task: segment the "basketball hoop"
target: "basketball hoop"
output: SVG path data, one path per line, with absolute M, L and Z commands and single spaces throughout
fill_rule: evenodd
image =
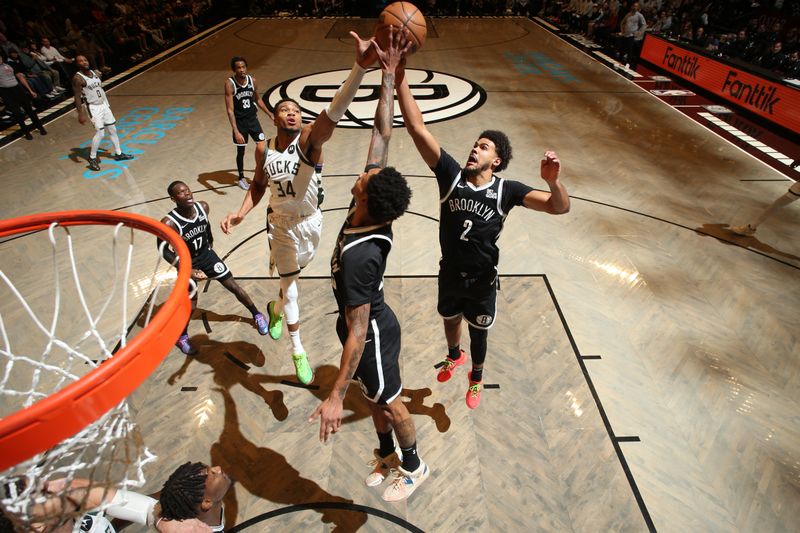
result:
M 43 483 L 58 478 L 92 478 L 97 486 L 125 488 L 144 484 L 142 466 L 155 458 L 145 447 L 131 418 L 125 398 L 155 370 L 181 333 L 192 311 L 188 295 L 191 271 L 189 251 L 179 234 L 159 222 L 137 214 L 106 211 L 70 211 L 27 216 L 0 222 L 0 238 L 24 234 L 26 248 L 30 239 L 39 240 L 43 250 L 50 246 L 54 272 L 52 294 L 48 293 L 45 276 L 35 277 L 38 309 L 8 278 L 5 267 L 0 270 L 0 288 L 10 293 L 0 301 L 0 403 L 5 404 L 0 413 L 0 506 L 12 520 L 24 526 L 41 522 L 42 517 L 31 515 L 32 506 L 54 496 L 44 493 Z M 94 248 L 113 231 L 110 253 L 114 271 L 111 286 L 103 286 L 94 270 L 87 276 L 76 260 L 74 241 L 81 237 Z M 152 269 L 139 275 L 140 266 L 133 269 L 134 249 L 135 236 L 145 232 L 156 236 L 172 247 L 180 259 L 176 278 L 159 253 Z M 167 298 L 155 311 L 160 289 L 174 278 L 174 284 Z M 10 341 L 16 332 L 7 326 L 25 322 L 19 348 Z M 20 278 L 46 261 L 36 258 L 36 262 L 20 266 Z M 64 333 L 60 323 L 73 323 L 80 318 L 79 332 Z M 41 293 L 52 298 L 52 319 L 41 319 L 50 303 Z M 60 516 L 61 523 L 86 511 L 79 506 L 68 516 Z M 143 327 L 131 340 L 127 340 L 136 322 Z M 62 283 L 60 277 L 69 268 L 70 283 Z M 61 302 L 73 293 L 79 303 Z M 36 337 L 42 337 L 41 354 L 37 342 Z M 58 238 L 64 233 L 66 245 Z M 90 300 L 95 293 L 99 303 Z

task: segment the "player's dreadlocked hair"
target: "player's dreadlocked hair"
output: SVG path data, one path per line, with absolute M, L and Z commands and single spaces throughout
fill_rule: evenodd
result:
M 182 184 L 186 185 L 183 181 L 177 180 L 170 183 L 167 188 L 167 192 L 169 197 L 173 197 L 173 190 L 177 185 Z
M 401 216 L 406 210 L 409 204 L 412 193 L 404 177 L 393 167 L 384 167 L 378 173 L 373 175 L 367 183 L 366 191 L 368 196 L 367 208 L 370 216 L 380 222 L 391 221 Z
M 480 134 L 479 138 L 486 138 L 494 143 L 497 155 L 501 160 L 500 164 L 493 170 L 498 173 L 506 168 L 512 158 L 512 150 L 510 142 L 507 136 L 503 132 L 495 130 L 486 130 Z
M 199 462 L 193 463 L 187 462 L 176 469 L 165 482 L 159 497 L 161 508 L 161 514 L 164 519 L 179 520 L 194 518 L 199 514 L 198 510 L 203 500 L 207 475 L 206 470 L 207 466 Z

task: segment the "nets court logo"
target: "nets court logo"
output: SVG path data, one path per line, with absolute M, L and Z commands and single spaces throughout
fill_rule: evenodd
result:
M 413 95 L 427 124 L 449 120 L 469 113 L 481 107 L 486 101 L 486 91 L 474 82 L 451 75 L 428 70 L 406 69 L 405 75 Z M 262 97 L 272 111 L 279 100 L 286 98 L 294 99 L 300 104 L 304 122 L 312 121 L 328 106 L 339 87 L 350 74 L 350 70 L 337 70 L 294 78 L 272 87 Z M 362 129 L 371 129 L 381 86 L 381 72 L 379 68 L 366 72 L 352 103 L 344 116 L 338 123 L 338 127 Z M 394 121 L 395 126 L 402 126 L 402 119 L 398 105 L 395 100 Z

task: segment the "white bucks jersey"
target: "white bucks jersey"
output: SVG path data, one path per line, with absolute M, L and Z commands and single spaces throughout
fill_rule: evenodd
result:
M 269 205 L 273 212 L 283 216 L 310 216 L 316 212 L 318 205 L 317 195 L 321 179 L 315 169 L 315 165 L 309 161 L 301 151 L 299 145 L 299 134 L 283 152 L 275 150 L 276 139 L 272 138 L 268 141 L 264 167 L 265 173 L 268 180 L 271 193 Z
M 101 86 L 102 83 L 100 77 L 92 71 L 92 77 L 88 77 L 79 72 L 77 73 L 85 80 L 85 85 L 82 90 L 82 99 L 86 104 L 93 105 L 107 104 L 107 99 L 104 91 Z

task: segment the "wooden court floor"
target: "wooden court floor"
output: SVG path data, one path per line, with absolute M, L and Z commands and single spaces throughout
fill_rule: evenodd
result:
M 387 299 L 403 325 L 404 398 L 416 422 L 420 455 L 433 468 L 431 478 L 403 505 L 389 505 L 362 482 L 376 439 L 356 386 L 349 392 L 347 425 L 328 446 L 318 443 L 316 426 L 305 420 L 330 387 L 340 353 L 329 281 L 329 259 L 357 171 L 363 167 L 370 135 L 365 128 L 339 128 L 325 148 L 325 225 L 319 254 L 299 284 L 303 340 L 317 376 L 312 388 L 297 387 L 284 338 L 277 343 L 255 333 L 246 311 L 218 284 L 203 286 L 189 332 L 201 353 L 189 359 L 175 349 L 130 399 L 148 444 L 159 460 L 147 470 L 149 490 L 157 490 L 172 468 L 188 460 L 221 464 L 237 481 L 226 502 L 226 523 L 237 531 L 796 531 L 800 514 L 800 327 L 800 249 L 798 204 L 779 211 L 751 239 L 733 235 L 727 225 L 745 223 L 789 188 L 787 179 L 526 19 L 433 19 L 431 38 L 407 66 L 447 87 L 458 111 L 440 110 L 430 128 L 445 149 L 462 161 L 482 129 L 504 129 L 514 145 L 514 158 L 504 176 L 542 188 L 537 162 L 545 149 L 555 149 L 563 162 L 562 180 L 572 196 L 572 212 L 558 217 L 514 209 L 501 236 L 499 315 L 491 334 L 484 381 L 492 386 L 475 412 L 464 406 L 465 372 L 444 385 L 436 382 L 434 366 L 446 348 L 435 306 L 438 202 L 435 183 L 403 128 L 395 128 L 388 161 L 408 176 L 414 195 L 409 213 L 395 223 L 395 242 L 387 270 Z M 112 89 L 108 95 L 128 148 L 136 148 L 136 159 L 121 167 L 104 157 L 102 173 L 88 172 L 84 155 L 93 132 L 69 113 L 48 125 L 48 137 L 17 141 L 0 150 L 3 218 L 62 209 L 120 209 L 160 218 L 172 207 L 165 190 L 171 180 L 182 179 L 210 206 L 213 225 L 242 202 L 222 93 L 231 55 L 244 55 L 263 92 L 278 87 L 297 93 L 325 78 L 300 78 L 351 67 L 354 52 L 345 30 L 370 31 L 364 19 L 247 19 L 236 21 Z M 231 237 L 215 231 L 215 247 L 260 308 L 275 295 L 278 283 L 268 273 L 263 207 L 257 208 Z M 31 292 L 45 272 L 38 250 L 21 239 L 0 244 L 3 268 L 18 270 Z M 105 249 L 88 246 L 79 257 L 90 270 Z M 370 102 L 365 96 L 353 121 L 369 116 Z M 485 99 L 466 98 L 476 85 Z M 247 153 L 248 175 L 253 168 L 251 144 Z M 261 119 L 268 134 L 275 128 Z

